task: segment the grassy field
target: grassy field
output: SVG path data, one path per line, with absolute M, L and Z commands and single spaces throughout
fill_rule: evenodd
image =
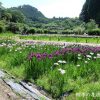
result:
M 38 40 L 51 41 L 60 41 L 69 42 L 82 43 L 100 43 L 100 37 L 89 37 L 91 38 L 87 37 L 71 37 L 65 36 L 61 35 L 63 36 L 59 35 L 50 35 L 52 36 L 48 35 L 50 36 L 46 35 L 29 35 L 25 36 L 23 35 L 22 37 L 22 35 L 18 37 L 21 39 L 31 40 L 29 39 L 34 40 Z
M 48 92 L 53 98 L 57 99 L 62 97 L 65 95 L 70 95 L 64 98 L 70 100 L 83 100 L 85 99 L 90 100 L 94 99 L 99 100 L 100 94 L 99 96 L 100 90 L 100 47 L 96 47 L 82 46 L 75 45 L 63 48 L 61 46 L 43 45 L 34 45 L 28 42 L 23 43 L 15 42 L 14 40 L 6 39 L 1 39 L 0 42 L 0 68 L 1 68 L 7 71 L 13 75 L 17 78 L 21 80 L 31 81 L 32 82 L 44 89 L 48 91 Z
M 4 34 L 0 34 L 0 39 L 16 39 L 17 37 L 17 39 L 32 40 L 36 40 L 51 41 L 57 41 L 68 42 L 83 43 L 91 43 L 100 44 L 100 37 L 74 37 L 62 35 L 22 35 L 10 33 L 2 33 Z

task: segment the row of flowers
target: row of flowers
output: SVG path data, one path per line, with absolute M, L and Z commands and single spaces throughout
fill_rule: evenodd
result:
M 66 55 L 64 54 L 70 53 L 74 53 L 79 55 L 77 56 L 82 55 L 86 57 L 91 58 L 91 55 L 95 55 L 96 53 L 96 57 L 99 58 L 100 58 L 100 53 L 99 55 L 100 49 L 100 47 L 96 47 L 82 46 L 77 46 L 75 47 L 71 46 L 73 47 L 69 47 L 63 48 L 61 49 L 51 53 L 52 54 L 42 53 L 35 53 L 33 52 L 28 55 L 28 59 L 31 60 L 32 60 L 33 57 L 35 57 L 40 60 L 47 58 L 46 57 L 51 59 L 52 58 L 59 56 Z M 80 57 L 77 58 L 80 59 Z M 90 52 L 90 56 L 89 54 Z

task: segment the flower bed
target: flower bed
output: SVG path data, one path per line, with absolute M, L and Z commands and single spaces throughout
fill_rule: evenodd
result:
M 62 46 L 44 45 L 35 45 L 31 43 L 17 43 L 11 40 L 0 40 L 0 56 L 1 54 L 0 60 L 0 64 L 2 68 L 8 71 L 20 79 L 21 79 L 33 82 L 39 86 L 40 87 L 46 90 L 54 98 L 62 98 L 63 96 L 67 96 L 69 97 L 65 97 L 70 99 L 77 96 L 75 94 L 78 92 L 90 92 L 88 93 L 94 92 L 98 92 L 99 89 L 100 91 L 100 86 L 99 84 L 96 88 L 96 83 L 100 83 L 99 78 L 100 80 L 100 47 L 94 47 L 77 45 L 67 46 L 63 48 Z M 93 98 L 91 95 L 89 98 Z M 87 89 L 88 85 L 90 87 Z M 94 87 L 91 86 L 94 84 Z M 77 99 L 79 99 L 78 96 Z M 94 88 L 95 86 L 95 90 Z

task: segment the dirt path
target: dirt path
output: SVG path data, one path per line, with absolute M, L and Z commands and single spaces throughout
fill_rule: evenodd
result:
M 44 95 L 45 91 L 43 94 L 43 92 L 41 93 L 42 90 L 38 89 L 38 87 L 34 84 L 31 83 L 29 84 L 23 81 L 16 82 L 18 81 L 12 76 L 5 71 L 4 70 L 0 70 L 0 100 L 43 100 L 41 99 L 46 100 L 52 100 L 50 99 L 46 96 Z
M 92 43 L 79 43 L 73 42 L 69 42 L 55 41 L 50 41 L 36 40 L 29 40 L 19 39 L 15 39 L 15 41 L 25 43 L 23 42 L 27 42 L 31 44 L 42 44 L 55 45 L 66 46 L 71 45 L 75 45 L 73 44 L 78 45 L 87 46 L 88 45 L 89 46 L 100 47 L 100 44 Z
M 0 79 L 0 100 L 22 100 L 22 98 L 18 95 L 17 95 L 13 92 L 9 86 L 7 86 L 7 85 L 4 81 Z

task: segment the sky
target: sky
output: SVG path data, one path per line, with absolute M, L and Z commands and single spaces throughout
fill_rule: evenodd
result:
M 49 18 L 56 17 L 72 17 L 70 18 L 78 17 L 81 11 L 83 5 L 85 1 L 86 0 L 0 0 L 1 3 L 2 1 L 3 6 L 7 8 L 12 7 L 16 7 L 20 5 L 27 4 L 31 5 L 31 6 L 35 7 L 40 11 L 47 17 Z

